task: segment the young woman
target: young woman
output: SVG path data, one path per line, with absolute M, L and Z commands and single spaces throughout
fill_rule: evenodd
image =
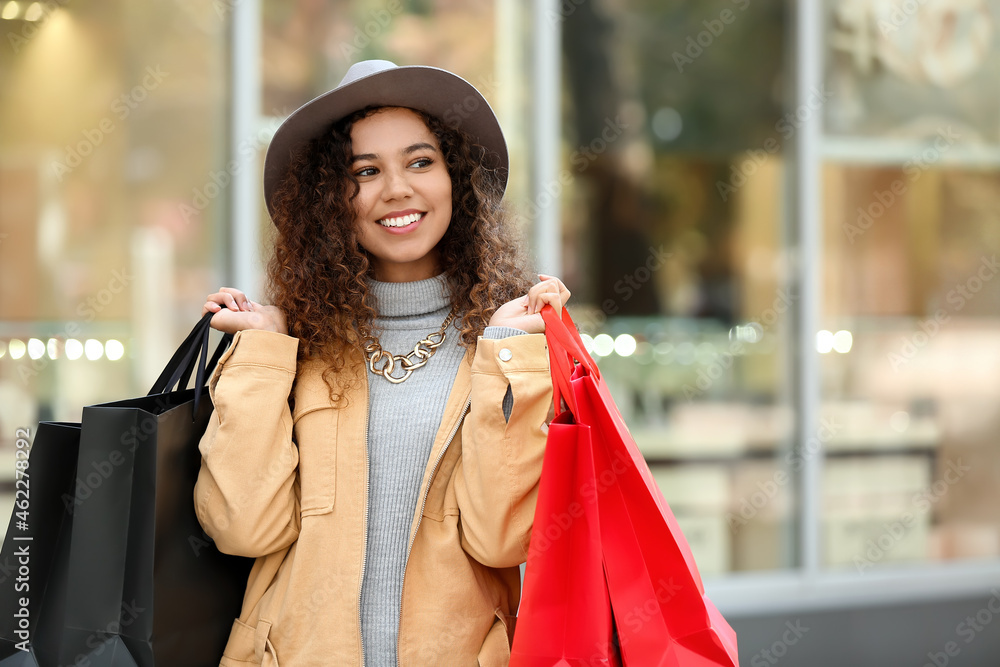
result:
M 485 99 L 466 81 L 444 70 L 367 60 L 352 67 L 339 86 L 294 112 L 277 131 L 265 159 L 265 197 L 277 232 L 268 274 L 271 305 L 264 305 L 229 287 L 209 296 L 202 313 L 213 312 L 212 327 L 236 334 L 209 383 L 216 411 L 200 444 L 202 464 L 194 497 L 199 520 L 222 552 L 257 558 L 220 665 L 289 667 L 507 665 L 520 591 L 518 565 L 526 560 L 552 395 L 541 308 L 550 303 L 559 313 L 571 294 L 556 277 L 527 278 L 509 219 L 500 202 L 506 184 L 507 153 L 501 130 Z

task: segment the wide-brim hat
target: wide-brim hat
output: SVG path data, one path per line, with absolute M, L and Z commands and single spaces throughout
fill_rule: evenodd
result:
M 264 160 L 264 195 L 268 210 L 273 215 L 271 200 L 276 189 L 286 176 L 294 152 L 305 144 L 329 131 L 333 123 L 367 106 L 395 106 L 416 109 L 440 118 L 448 126 L 466 131 L 478 145 L 485 147 L 487 166 L 497 170 L 502 192 L 506 186 L 509 161 L 506 143 L 499 122 L 487 101 L 473 85 L 457 75 L 443 69 L 427 66 L 398 66 L 386 60 L 369 60 L 353 64 L 337 87 L 317 97 L 296 110 L 279 126 L 270 143 Z

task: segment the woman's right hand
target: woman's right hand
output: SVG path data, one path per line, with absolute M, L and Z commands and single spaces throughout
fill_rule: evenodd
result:
M 208 296 L 202 311 L 202 316 L 209 312 L 215 313 L 210 322 L 211 327 L 223 332 L 234 334 L 239 331 L 249 329 L 267 330 L 288 335 L 284 313 L 277 306 L 263 305 L 252 301 L 241 291 L 235 288 L 221 287 L 219 291 Z

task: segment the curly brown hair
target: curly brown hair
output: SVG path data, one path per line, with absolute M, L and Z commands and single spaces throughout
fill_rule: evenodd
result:
M 350 350 L 362 351 L 365 338 L 379 335 L 373 322 L 379 312 L 375 297 L 369 290 L 365 277 L 375 278 L 369 253 L 358 243 L 355 199 L 361 189 L 350 168 L 352 152 L 351 131 L 354 123 L 388 107 L 368 106 L 333 124 L 326 134 L 310 142 L 293 156 L 287 175 L 272 196 L 273 252 L 267 265 L 267 292 L 269 300 L 285 313 L 289 334 L 299 339 L 298 360 L 321 359 L 324 363 L 323 377 L 329 387 L 331 400 L 339 402 L 353 381 L 342 374 Z M 474 344 L 498 307 L 527 292 L 531 284 L 521 238 L 503 201 L 500 172 L 488 166 L 486 150 L 460 128 L 452 128 L 436 117 L 414 109 L 438 140 L 452 182 L 452 215 L 449 227 L 437 247 L 461 334 L 460 344 L 467 348 Z M 329 380 L 337 375 L 336 385 Z

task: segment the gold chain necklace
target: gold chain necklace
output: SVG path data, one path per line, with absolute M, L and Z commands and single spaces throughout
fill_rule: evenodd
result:
M 404 355 L 394 355 L 382 349 L 378 340 L 371 336 L 367 338 L 364 348 L 369 368 L 375 375 L 381 375 L 390 382 L 397 384 L 406 380 L 412 373 L 416 369 L 424 366 L 437 349 L 444 341 L 446 337 L 445 331 L 454 319 L 457 311 L 453 308 L 439 330 L 429 335 L 417 343 L 412 351 Z M 405 371 L 403 375 L 398 378 L 391 375 L 397 362 Z M 377 368 L 376 364 L 385 359 L 383 367 Z M 415 355 L 420 361 L 412 360 Z

